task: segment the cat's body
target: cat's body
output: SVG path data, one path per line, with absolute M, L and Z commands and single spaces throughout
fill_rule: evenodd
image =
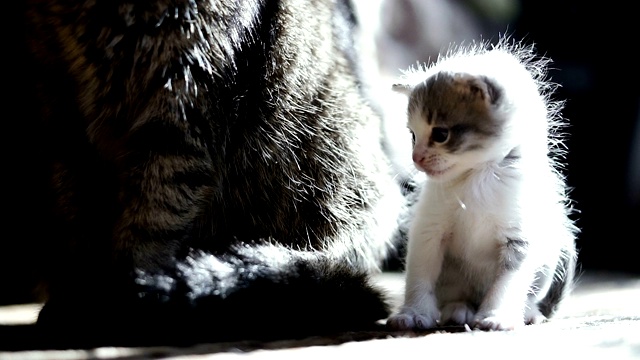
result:
M 325 0 L 309 2 L 282 0 L 214 1 L 25 1 L 24 97 L 28 99 L 24 114 L 32 137 L 29 146 L 39 146 L 29 166 L 44 165 L 33 173 L 49 177 L 28 180 L 51 185 L 36 198 L 45 202 L 42 213 L 29 206 L 38 227 L 24 235 L 23 241 L 35 241 L 24 260 L 35 260 L 48 298 L 38 322 L 52 346 L 89 346 L 111 344 L 183 344 L 230 339 L 295 337 L 371 326 L 388 315 L 384 295 L 368 281 L 368 273 L 377 271 L 391 248 L 396 219 L 404 201 L 381 145 L 380 116 L 369 106 L 357 52 L 357 24 L 348 1 Z
M 564 124 L 559 112 L 562 103 L 551 100 L 551 84 L 545 79 L 547 59 L 536 58 L 533 48 L 510 42 L 505 37 L 494 49 L 485 44 L 454 50 L 431 66 L 407 71 L 404 84 L 393 87 L 408 94 L 408 125 L 414 136 L 413 160 L 417 168 L 427 174 L 410 226 L 406 265 L 406 288 L 404 304 L 388 321 L 389 326 L 398 329 L 424 329 L 450 323 L 489 330 L 510 329 L 526 324 L 537 323 L 553 315 L 559 303 L 572 287 L 576 259 L 575 238 L 577 231 L 570 218 L 571 207 L 563 177 L 559 171 L 562 135 L 559 131 Z

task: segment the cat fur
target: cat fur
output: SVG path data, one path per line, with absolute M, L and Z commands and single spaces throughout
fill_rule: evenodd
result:
M 184 345 L 213 341 L 292 338 L 375 327 L 390 311 L 385 294 L 369 280 L 394 247 L 396 217 L 405 203 L 382 146 L 381 119 L 366 95 L 366 80 L 360 68 L 357 19 L 349 1 L 243 0 L 23 1 L 24 38 L 20 45 L 22 98 L 28 99 L 22 120 L 29 132 L 29 171 L 15 176 L 32 176 L 27 194 L 38 194 L 29 205 L 31 227 L 20 240 L 29 244 L 25 260 L 37 270 L 45 303 L 38 319 L 39 337 L 34 337 L 31 346 L 56 348 L 125 345 Z

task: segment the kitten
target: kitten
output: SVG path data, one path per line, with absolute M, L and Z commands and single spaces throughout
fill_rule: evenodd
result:
M 394 85 L 394 89 L 408 95 L 408 126 L 413 136 L 413 163 L 428 176 L 416 205 L 409 233 L 404 304 L 386 323 L 393 329 L 426 329 L 447 324 L 467 325 L 484 330 L 505 330 L 540 322 L 553 315 L 562 299 L 571 289 L 576 261 L 575 237 L 578 231 L 570 218 L 572 210 L 567 188 L 561 173 L 562 135 L 559 131 L 565 124 L 560 115 L 562 102 L 550 100 L 554 84 L 545 79 L 549 59 L 537 57 L 533 47 L 514 42 L 505 37 L 492 47 L 485 43 L 453 48 L 433 65 L 409 69 L 404 75 L 405 83 Z

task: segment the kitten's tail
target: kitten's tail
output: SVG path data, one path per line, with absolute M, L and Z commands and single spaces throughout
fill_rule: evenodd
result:
M 281 245 L 242 245 L 220 256 L 197 252 L 189 255 L 174 268 L 153 274 L 139 273 L 130 288 L 119 294 L 101 294 L 97 304 L 87 302 L 86 296 L 71 312 L 53 308 L 54 313 L 79 314 L 76 319 L 52 319 L 56 324 L 67 323 L 69 328 L 46 336 L 54 336 L 55 340 L 46 341 L 59 346 L 64 343 L 75 347 L 116 346 L 190 345 L 198 343 L 243 340 L 267 340 L 288 339 L 360 330 L 378 330 L 383 326 L 377 322 L 387 317 L 389 308 L 383 293 L 372 284 L 366 272 L 358 270 L 346 263 L 327 258 L 323 252 L 294 251 Z M 47 323 L 47 306 L 39 319 Z M 87 310 L 87 319 L 82 318 L 83 308 Z M 95 311 L 97 305 L 103 311 Z
M 538 304 L 539 309 L 545 317 L 550 318 L 555 315 L 562 301 L 573 290 L 575 283 L 577 267 L 577 251 L 574 246 L 562 249 L 562 255 L 556 267 L 554 277 L 550 287 L 545 297 Z

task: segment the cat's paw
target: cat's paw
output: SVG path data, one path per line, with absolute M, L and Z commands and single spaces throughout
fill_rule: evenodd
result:
M 482 312 L 477 314 L 473 322 L 473 327 L 480 330 L 491 331 L 501 331 L 514 330 L 523 326 L 524 326 L 524 323 L 522 315 L 516 313 L 512 314 L 493 311 L 494 312 Z
M 475 311 L 464 302 L 453 302 L 445 305 L 442 309 L 441 324 L 449 324 L 462 325 L 467 324 L 472 325 L 475 317 Z
M 433 310 L 426 313 L 419 313 L 410 309 L 404 309 L 400 313 L 390 316 L 387 320 L 387 326 L 393 330 L 424 330 L 433 328 L 438 325 L 439 314 L 437 310 Z
M 539 310 L 536 305 L 535 307 L 528 309 L 527 310 L 525 314 L 525 325 L 538 324 L 546 321 L 547 319 Z

